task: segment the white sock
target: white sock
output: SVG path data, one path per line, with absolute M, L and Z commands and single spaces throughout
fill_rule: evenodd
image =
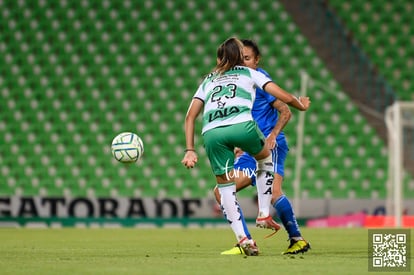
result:
M 256 181 L 256 186 L 258 194 L 258 205 L 259 211 L 258 216 L 259 218 L 266 217 L 270 216 L 270 206 L 272 197 L 273 177 L 274 179 L 273 170 L 273 164 L 272 160 L 271 155 L 263 160 L 258 161 L 258 167 Z
M 259 212 L 258 217 L 268 217 L 270 214 L 270 206 L 272 195 L 273 174 L 269 172 L 261 171 L 263 172 L 258 172 L 258 175 L 256 180 L 256 184 L 258 195 L 258 204 Z
M 236 199 L 236 187 L 234 183 L 227 184 L 218 184 L 218 189 L 221 196 L 221 204 L 223 209 L 223 213 L 230 224 L 231 227 L 236 236 L 238 242 L 246 236 L 243 226 L 239 209 L 239 205 Z

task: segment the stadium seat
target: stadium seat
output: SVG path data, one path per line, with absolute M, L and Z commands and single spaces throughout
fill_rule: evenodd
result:
M 383 74 L 397 92 L 401 99 L 410 100 L 411 91 L 394 72 L 399 71 L 410 71 L 410 65 L 403 62 L 406 60 L 412 60 L 412 47 L 406 47 L 407 43 L 403 41 L 409 37 L 409 26 L 413 24 L 411 13 L 413 4 L 405 1 L 395 1 L 390 5 L 383 5 L 383 3 L 372 2 L 370 6 L 367 6 L 367 2 L 362 2 L 355 0 L 346 2 L 335 0 L 331 0 L 329 3 L 347 27 L 352 33 L 357 41 L 367 53 L 379 70 L 380 74 Z
M 201 197 L 209 196 L 214 185 L 214 178 L 202 145 L 202 138 L 197 138 L 198 164 L 192 173 L 180 165 L 184 144 L 183 121 L 189 102 L 202 78 L 215 64 L 216 47 L 230 34 L 258 40 L 263 53 L 262 65 L 281 86 L 294 93 L 300 90 L 300 71 L 306 70 L 312 79 L 307 92 L 313 99 L 312 110 L 305 115 L 305 137 L 303 179 L 303 195 L 312 198 L 344 198 L 351 193 L 360 198 L 371 198 L 373 190 L 378 190 L 380 197 L 385 197 L 382 185 L 387 176 L 386 157 L 377 149 L 386 147 L 382 142 L 372 145 L 367 141 L 376 136 L 362 117 L 351 101 L 345 96 L 323 64 L 279 2 L 246 1 L 238 6 L 230 1 L 219 15 L 214 8 L 203 8 L 202 2 L 171 1 L 174 12 L 160 4 L 138 1 L 128 7 L 120 2 L 110 2 L 106 8 L 102 1 L 90 0 L 87 5 L 78 5 L 69 1 L 48 2 L 38 1 L 0 1 L 0 10 L 8 10 L 9 14 L 0 20 L 0 93 L 3 98 L 0 102 L 1 166 L 8 170 L 6 177 L 15 184 L 0 185 L 0 194 L 37 195 L 45 190 L 48 195 L 59 196 L 69 193 L 73 196 L 111 196 L 115 193 L 121 196 L 170 197 L 194 196 Z M 383 16 L 383 7 L 373 2 L 368 9 L 353 8 L 358 1 L 350 1 L 349 12 L 342 10 L 342 15 L 351 16 L 350 27 L 359 36 L 361 20 L 370 20 L 370 15 L 351 17 L 364 11 L 376 11 L 382 23 L 372 30 L 379 35 L 369 43 L 369 55 L 375 59 L 378 46 L 384 47 L 384 54 L 375 60 L 384 65 L 384 76 L 394 76 L 397 67 L 400 71 L 399 78 L 393 83 L 404 95 L 413 89 L 409 59 L 412 49 L 397 50 L 409 42 L 410 27 L 405 35 L 396 37 L 395 47 L 385 49 L 382 28 L 395 32 L 397 22 L 409 27 L 412 16 L 403 8 L 392 8 L 401 12 L 400 21 L 394 21 L 392 16 Z M 109 148 L 112 139 L 118 132 L 127 130 L 136 131 L 145 142 L 145 153 L 141 162 L 135 166 L 126 167 L 112 159 Z M 294 171 L 298 112 L 292 110 L 293 116 L 285 130 L 291 150 L 286 161 L 286 170 Z M 358 168 L 362 179 L 368 182 L 365 189 L 357 189 L 358 179 L 349 178 Z M 285 192 L 292 194 L 294 174 L 290 171 L 285 178 Z M 15 165 L 16 155 L 27 159 L 24 165 Z M 397 60 L 388 63 L 382 60 L 383 55 L 392 55 Z M 239 197 L 250 197 L 254 191 L 253 187 L 250 192 L 241 192 Z M 234 21 L 235 15 L 238 20 L 246 20 L 250 23 L 242 26 Z M 270 22 L 276 13 L 280 22 L 276 25 Z M 336 0 L 329 2 L 338 7 L 346 5 Z M 209 6 L 219 6 L 219 1 L 208 1 Z M 372 166 L 365 168 L 369 158 L 374 159 Z M 196 14 L 191 6 L 196 6 Z M 197 136 L 201 127 L 197 126 Z

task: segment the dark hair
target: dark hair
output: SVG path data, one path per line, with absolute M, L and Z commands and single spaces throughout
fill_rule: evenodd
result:
M 232 37 L 225 41 L 218 47 L 217 52 L 217 57 L 219 61 L 215 68 L 215 71 L 221 74 L 238 65 L 243 65 L 243 53 L 242 55 L 243 44 L 238 38 Z
M 256 57 L 259 57 L 261 55 L 260 52 L 259 48 L 257 44 L 257 43 L 252 40 L 248 39 L 242 39 L 241 42 L 242 42 L 244 46 L 252 48 L 253 51 Z

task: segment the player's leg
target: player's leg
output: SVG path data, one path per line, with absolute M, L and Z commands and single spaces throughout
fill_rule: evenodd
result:
M 243 189 L 251 185 L 255 185 L 256 173 L 256 160 L 251 156 L 247 153 L 240 150 L 238 150 L 239 153 L 234 163 L 234 173 L 235 177 L 234 178 L 236 185 L 236 191 L 238 192 Z M 214 193 L 216 201 L 220 204 L 220 196 L 216 185 L 214 189 Z
M 236 192 L 243 189 L 251 184 L 251 179 L 245 175 L 244 175 L 239 171 L 235 169 L 234 171 L 235 177 L 234 176 L 234 181 L 236 185 Z M 251 235 L 248 229 L 247 224 L 244 217 L 243 212 L 241 208 L 239 208 L 240 214 L 242 218 L 241 220 L 243 223 L 243 228 L 245 229 L 245 233 L 248 238 L 251 239 Z M 222 209 L 221 199 L 221 195 L 219 191 L 218 185 L 216 185 L 214 189 L 214 192 L 215 198 L 217 202 L 220 206 Z M 223 213 L 223 208 L 222 211 Z
M 282 222 L 289 236 L 289 239 L 301 239 L 301 233 L 295 216 L 293 211 L 293 207 L 287 197 L 283 193 L 281 189 L 281 185 L 283 180 L 283 178 L 280 174 L 276 173 L 275 174 L 273 185 L 274 192 L 272 200 L 272 204 L 276 211 L 277 215 Z
M 264 136 L 257 126 L 256 122 L 250 122 L 246 127 L 246 129 L 249 134 L 244 136 L 239 136 L 239 143 L 237 146 L 254 157 L 257 160 L 256 185 L 258 193 L 259 214 L 261 215 L 257 221 L 256 219 L 256 224 L 261 227 L 270 228 L 276 231 L 280 229 L 280 227 L 272 218 L 269 214 L 270 203 L 271 199 L 273 174 L 273 167 L 272 158 L 269 150 L 264 146 L 265 142 Z
M 234 165 L 236 189 L 237 192 L 251 185 L 252 183 L 252 179 L 255 179 L 256 161 L 255 159 L 246 153 L 241 153 L 236 159 Z M 237 255 L 244 254 L 244 252 L 241 248 L 239 244 L 237 244 L 230 249 L 221 252 L 222 255 Z M 220 204 L 220 196 L 219 191 L 217 185 L 214 189 L 214 194 L 217 202 Z M 246 223 L 244 222 L 244 226 L 246 235 L 249 239 L 252 239 Z M 240 213 L 242 217 L 243 215 L 242 221 L 245 221 L 243 213 L 240 207 Z
M 270 213 L 270 206 L 272 197 L 272 193 L 274 172 L 273 165 L 272 156 L 269 152 L 269 155 L 259 160 L 260 156 L 254 156 L 258 158 L 257 163 L 257 175 L 256 184 L 258 196 L 258 205 L 259 209 L 258 214 L 256 221 L 256 226 L 271 229 L 275 231 L 271 236 L 275 233 L 280 229 L 280 225 L 274 221 Z
M 223 214 L 228 221 L 235 235 L 238 242 L 246 255 L 258 255 L 258 250 L 255 243 L 246 236 L 244 225 L 245 221 L 236 198 L 236 191 L 235 176 L 233 167 L 234 157 L 233 148 L 229 148 L 227 144 L 231 144 L 231 135 L 236 129 L 232 129 L 234 126 L 230 126 L 217 129 L 212 129 L 204 134 L 204 139 L 206 151 L 210 161 L 213 171 L 216 176 L 217 185 L 220 196 L 221 206 Z
M 288 234 L 290 242 L 288 249 L 283 254 L 295 254 L 301 252 L 306 252 L 310 247 L 309 243 L 304 240 L 301 234 L 291 203 L 283 192 L 282 187 L 283 180 L 284 174 L 284 164 L 288 151 L 287 144 L 283 142 L 279 142 L 274 150 L 272 150 L 273 159 L 275 164 L 275 172 L 273 184 L 272 204 L 275 209 L 278 216 L 285 228 Z
M 216 176 L 217 180 L 217 185 L 220 195 L 221 206 L 223 214 L 229 223 L 232 229 L 236 236 L 239 246 L 243 251 L 245 255 L 254 256 L 258 255 L 258 249 L 254 241 L 248 232 L 246 224 L 241 208 L 238 203 L 236 197 L 236 186 L 234 182 L 225 182 L 229 179 L 227 176 L 225 181 L 222 174 L 221 176 Z
M 252 121 L 241 123 L 231 126 L 233 127 L 232 132 L 229 132 L 229 139 L 234 146 L 239 148 L 253 156 L 257 160 L 259 172 L 256 177 L 264 178 L 268 175 L 273 176 L 272 169 L 273 165 L 270 152 L 265 146 L 265 138 L 263 134 L 257 126 L 256 122 Z M 271 195 L 271 189 L 272 183 L 270 179 L 270 184 L 267 180 L 264 184 L 269 187 L 266 190 L 270 188 L 270 197 Z M 269 208 L 271 196 L 267 202 L 267 208 Z M 270 173 L 265 173 L 270 170 Z

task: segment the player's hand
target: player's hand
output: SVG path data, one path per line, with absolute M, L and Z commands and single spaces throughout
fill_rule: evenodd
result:
M 184 156 L 184 157 L 181 162 L 185 167 L 189 169 L 189 168 L 193 168 L 196 164 L 198 160 L 196 152 L 192 151 L 187 151 Z
M 298 98 L 300 102 L 301 102 L 304 107 L 304 111 L 308 109 L 309 108 L 311 103 L 310 98 L 305 96 L 306 97 L 302 97 L 302 96 Z
M 242 155 L 244 151 L 240 148 L 239 147 L 235 147 L 234 151 L 235 157 L 236 158 L 237 158 Z
M 271 150 L 275 148 L 276 144 L 276 136 L 272 133 L 270 133 L 267 137 L 265 141 L 265 145 L 267 149 Z

